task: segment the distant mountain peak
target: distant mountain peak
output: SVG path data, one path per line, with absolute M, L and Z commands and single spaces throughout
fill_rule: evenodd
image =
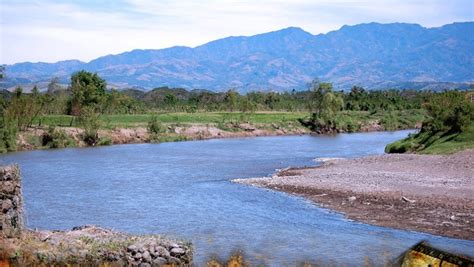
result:
M 202 88 L 219 91 L 234 88 L 242 92 L 253 90 L 282 90 L 305 89 L 308 82 L 317 77 L 324 81 L 333 82 L 337 88 L 348 88 L 355 84 L 370 88 L 385 88 L 401 84 L 408 85 L 437 82 L 464 83 L 474 82 L 474 22 L 455 23 L 433 28 L 426 28 L 417 24 L 403 23 L 382 23 L 372 22 L 355 25 L 344 25 L 338 30 L 322 34 L 314 35 L 298 27 L 291 27 L 251 36 L 233 36 L 212 41 L 196 47 L 176 46 L 163 49 L 137 49 L 114 55 L 103 56 L 86 63 L 75 60 L 68 60 L 55 63 L 20 63 L 6 66 L 6 79 L 2 84 L 3 88 L 38 83 L 47 83 L 53 77 L 58 77 L 67 84 L 71 73 L 82 69 L 97 72 L 112 86 L 133 88 L 180 87 L 189 89 Z
M 312 34 L 308 32 L 299 27 L 291 26 L 286 28 L 284 28 L 273 32 L 278 32 L 291 33 L 295 33 L 310 34 L 310 35 Z
M 418 24 L 412 23 L 402 23 L 398 22 L 388 23 L 370 22 L 368 23 L 364 23 L 352 25 L 343 25 L 338 31 L 360 30 L 377 30 L 384 29 L 382 30 L 404 29 L 424 29 L 424 27 Z

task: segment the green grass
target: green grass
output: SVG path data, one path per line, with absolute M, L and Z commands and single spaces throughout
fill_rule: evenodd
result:
M 471 125 L 461 133 L 443 136 L 436 140 L 429 146 L 424 149 L 425 150 L 420 151 L 425 154 L 449 154 L 457 152 L 462 150 L 469 149 L 474 149 L 474 123 L 471 123 Z
M 189 124 L 191 123 L 224 125 L 228 123 L 242 123 L 247 122 L 253 124 L 273 124 L 284 125 L 290 123 L 294 123 L 298 124 L 298 118 L 309 118 L 309 112 L 260 112 L 252 113 L 230 112 L 199 112 L 195 113 L 164 113 L 146 114 L 124 115 L 103 115 L 101 118 L 103 122 L 103 128 L 123 128 L 146 127 L 153 116 L 156 116 L 160 122 L 168 124 Z M 422 121 L 425 117 L 423 111 L 419 110 L 407 110 L 405 111 L 392 111 L 392 114 L 396 121 L 397 128 L 413 128 L 416 123 Z M 378 120 L 383 121 L 388 112 L 379 112 L 372 114 L 366 111 L 345 111 L 340 113 L 340 118 L 345 121 L 350 121 L 354 123 L 364 123 L 373 120 Z M 78 126 L 72 116 L 64 115 L 48 115 L 36 120 L 34 124 L 39 125 L 41 120 L 41 126 L 58 126 L 65 127 L 74 126 Z
M 394 153 L 415 152 L 423 154 L 449 154 L 468 149 L 474 149 L 474 123 L 472 123 L 460 133 L 452 133 L 440 132 L 433 134 L 425 132 L 414 135 L 412 135 L 405 139 L 397 141 L 388 145 L 385 150 L 389 153 Z

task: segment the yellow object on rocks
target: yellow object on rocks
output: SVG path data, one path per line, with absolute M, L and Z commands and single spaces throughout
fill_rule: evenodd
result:
M 414 246 L 405 253 L 400 257 L 399 261 L 402 267 L 425 267 L 429 266 L 452 267 L 474 267 L 474 261 L 471 259 L 440 250 L 431 246 L 425 242 L 422 241 Z

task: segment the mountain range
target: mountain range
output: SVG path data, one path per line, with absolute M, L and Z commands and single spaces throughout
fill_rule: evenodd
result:
M 322 34 L 314 35 L 299 28 L 293 27 L 252 36 L 229 37 L 213 41 L 193 48 L 180 46 L 163 49 L 135 50 L 119 54 L 100 57 L 89 62 L 69 60 L 52 63 L 19 63 L 6 66 L 6 78 L 3 82 L 3 87 L 13 87 L 19 85 L 46 84 L 54 77 L 58 77 L 62 83 L 67 83 L 71 74 L 82 69 L 98 73 L 110 86 L 118 88 L 137 88 L 150 89 L 161 86 L 178 87 L 190 89 L 199 88 L 222 91 L 232 88 L 242 92 L 254 90 L 273 90 L 277 91 L 306 89 L 308 83 L 315 78 L 333 83 L 336 88 L 346 89 L 354 85 L 380 89 L 384 88 L 399 87 L 462 86 L 474 82 L 474 22 L 460 22 L 433 28 L 426 28 L 417 24 L 397 23 L 386 24 L 370 23 L 342 27 L 338 30 Z

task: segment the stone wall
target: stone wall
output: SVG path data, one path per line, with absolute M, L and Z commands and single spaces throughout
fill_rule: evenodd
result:
M 11 165 L 7 166 L 0 166 L 0 205 L 1 209 L 0 214 L 0 237 L 6 238 L 18 237 L 23 229 L 23 213 L 22 206 L 23 204 L 21 188 L 21 181 L 19 169 L 17 165 Z

